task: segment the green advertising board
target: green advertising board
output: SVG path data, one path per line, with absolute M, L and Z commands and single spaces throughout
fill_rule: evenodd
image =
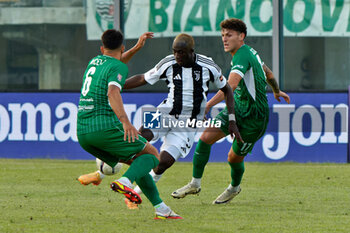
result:
M 272 36 L 272 12 L 273 7 L 272 0 L 125 0 L 125 23 L 125 32 L 126 38 L 138 38 L 140 34 L 146 31 L 150 31 L 155 32 L 157 37 L 172 37 L 176 35 L 180 32 L 185 32 L 195 36 L 218 36 L 220 31 L 219 24 L 223 19 L 233 17 L 240 18 L 246 22 L 249 36 Z M 350 1 L 344 0 L 283 0 L 284 16 L 284 36 L 342 36 L 350 36 Z M 94 17 L 96 22 L 96 9 L 91 9 L 98 4 L 91 4 L 90 8 L 92 13 L 88 14 L 88 18 Z M 91 34 L 88 39 L 99 38 L 101 34 L 95 35 Z M 96 0 L 96 2 L 106 2 L 106 0 Z M 96 23 L 91 26 L 96 26 Z

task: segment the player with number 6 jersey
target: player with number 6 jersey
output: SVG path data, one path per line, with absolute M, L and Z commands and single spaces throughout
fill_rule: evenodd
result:
M 77 133 L 81 134 L 99 131 L 110 128 L 114 128 L 116 124 L 120 124 L 120 122 L 115 114 L 109 104 L 108 98 L 106 98 L 106 93 L 107 95 L 109 85 L 116 85 L 121 91 L 128 73 L 128 67 L 121 61 L 109 56 L 103 55 L 99 55 L 93 58 L 89 63 L 85 72 L 83 82 L 79 104 L 78 112 Z
M 133 203 L 141 204 L 142 200 L 139 194 L 133 190 L 133 184 L 135 181 L 155 208 L 156 215 L 155 219 L 182 219 L 164 203 L 160 197 L 156 186 L 149 172 L 159 164 L 159 155 L 157 149 L 144 139 L 130 122 L 125 111 L 121 94 L 128 72 L 128 68 L 122 61 L 127 62 L 133 55 L 138 50 L 143 47 L 146 39 L 152 37 L 154 33 L 146 33 L 141 36 L 137 44 L 130 50 L 124 53 L 123 34 L 119 31 L 111 29 L 104 32 L 102 36 L 102 42 L 101 51 L 103 55 L 99 55 L 91 60 L 88 65 L 84 76 L 79 105 L 77 124 L 77 133 L 79 144 L 88 152 L 107 164 L 111 167 L 115 167 L 118 162 L 124 162 L 131 165 L 120 179 L 113 181 L 110 186 L 113 191 L 124 195 L 126 199 Z M 92 184 L 99 185 L 105 175 L 99 170 L 93 173 L 83 175 L 78 178 L 79 182 L 85 185 Z

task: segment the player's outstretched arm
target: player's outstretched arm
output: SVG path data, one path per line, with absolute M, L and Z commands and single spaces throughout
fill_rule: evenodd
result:
M 144 77 L 144 74 L 137 74 L 139 75 L 135 75 L 127 79 L 125 83 L 123 88 L 126 89 L 132 89 L 146 84 L 147 83 Z
M 267 78 L 267 82 L 271 87 L 273 91 L 274 97 L 279 103 L 280 101 L 280 97 L 282 97 L 289 105 L 290 101 L 290 97 L 284 92 L 280 90 L 277 82 L 272 71 L 264 64 L 263 67 L 265 73 Z
M 137 140 L 138 138 L 138 132 L 136 129 L 130 122 L 125 111 L 119 87 L 118 87 L 114 85 L 109 85 L 108 90 L 108 97 L 110 104 L 110 105 L 114 112 L 117 116 L 119 120 L 123 125 L 124 131 L 124 140 L 128 140 L 129 144 L 132 140 L 133 143 L 135 140 L 135 136 Z
M 130 49 L 122 54 L 121 61 L 124 63 L 128 63 L 135 54 L 144 46 L 147 39 L 149 38 L 153 38 L 153 32 L 146 32 L 140 36 L 137 43 Z

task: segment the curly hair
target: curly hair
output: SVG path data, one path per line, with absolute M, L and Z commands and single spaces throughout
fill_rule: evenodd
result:
M 244 33 L 246 38 L 247 33 L 247 29 L 246 25 L 242 20 L 235 18 L 229 18 L 231 19 L 226 19 L 221 22 L 220 25 L 221 29 L 229 29 L 242 33 Z

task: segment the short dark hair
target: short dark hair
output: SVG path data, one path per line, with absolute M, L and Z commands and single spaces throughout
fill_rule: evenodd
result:
M 246 25 L 242 20 L 235 18 L 231 18 L 229 19 L 223 20 L 220 24 L 221 29 L 229 29 L 242 33 L 244 33 L 246 38 L 247 33 L 247 29 Z
M 184 33 L 180 33 L 182 34 L 177 35 L 174 40 L 174 43 L 181 41 L 185 43 L 188 48 L 193 50 L 194 48 L 195 43 L 193 37 L 191 35 Z
M 113 50 L 120 48 L 123 43 L 123 35 L 121 32 L 114 29 L 109 29 L 104 32 L 101 38 L 102 42 L 104 47 L 108 49 Z

